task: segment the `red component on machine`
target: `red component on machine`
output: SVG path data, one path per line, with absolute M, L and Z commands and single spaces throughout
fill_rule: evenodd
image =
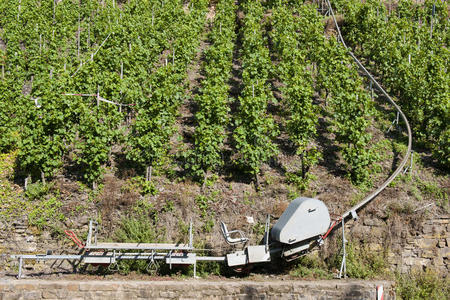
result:
M 322 240 L 324 240 L 329 234 L 335 226 L 341 222 L 342 218 L 342 217 L 332 223 L 330 227 L 326 233 L 324 233 L 326 234 L 322 236 Z
M 65 234 L 81 249 L 83 249 L 85 246 L 82 241 L 80 241 L 74 232 L 69 230 L 64 230 Z

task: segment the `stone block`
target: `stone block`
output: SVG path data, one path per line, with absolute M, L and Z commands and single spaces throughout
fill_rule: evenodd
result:
M 398 268 L 399 269 L 395 269 L 401 273 L 406 273 L 410 271 L 410 265 L 402 264 L 400 264 Z
M 45 299 L 53 299 L 58 298 L 57 296 L 57 292 L 56 290 L 48 289 L 44 289 L 42 292 L 42 298 Z
M 429 264 L 430 260 L 431 259 L 423 258 L 412 257 L 408 257 L 403 260 L 403 261 L 405 265 L 410 266 L 424 266 L 428 264 Z
M 162 291 L 158 294 L 163 298 L 175 298 L 176 294 L 174 292 L 166 291 Z
M 439 249 L 439 256 L 443 257 L 444 258 L 449 259 L 450 257 L 450 248 L 448 247 L 443 248 Z
M 438 266 L 436 267 L 435 267 L 437 272 L 443 275 L 444 278 L 448 278 L 449 271 L 447 267 L 445 266 Z
M 23 293 L 23 298 L 29 300 L 33 300 L 40 299 L 42 298 L 42 294 L 41 291 L 37 290 L 38 291 L 28 291 Z
M 369 234 L 371 238 L 381 238 L 385 235 L 385 231 L 384 228 L 380 227 L 372 227 Z
M 423 250 L 420 256 L 424 258 L 432 258 L 436 257 L 436 255 L 435 251 L 428 249 L 424 249 L 426 250 Z
M 14 289 L 17 290 L 22 290 L 31 291 L 36 289 L 36 285 L 35 284 L 27 283 L 18 283 L 14 285 Z
M 436 247 L 438 242 L 437 239 L 426 238 L 423 238 L 416 240 L 416 243 L 418 247 L 424 249 L 428 249 Z
M 0 293 L 3 292 L 9 291 L 10 289 L 10 285 L 9 285 L 5 283 L 0 283 Z M 1 296 L 0 298 L 1 300 Z
M 407 237 L 406 239 L 406 243 L 409 244 L 404 247 L 409 247 L 407 246 L 412 247 L 410 246 L 414 247 L 413 246 L 416 242 L 416 240 L 415 239 L 411 237 Z
M 69 288 L 69 286 L 73 285 L 72 282 L 60 282 L 62 283 L 56 282 L 52 283 L 44 282 L 38 282 L 40 283 L 35 286 L 42 290 L 61 290 L 61 289 L 65 290 L 69 290 L 73 291 L 74 290 L 73 288 Z M 78 291 L 78 285 L 77 283 L 73 283 L 77 286 L 76 287 L 75 291 Z
M 439 257 L 434 257 L 432 260 L 432 264 L 435 266 L 444 266 L 444 263 L 443 258 L 438 256 Z
M 119 291 L 114 294 L 114 298 L 117 299 L 138 299 L 138 295 L 137 291 Z
M 378 243 L 369 243 L 367 246 L 369 251 L 376 252 L 383 250 L 383 245 L 382 245 Z
M 450 218 L 444 217 L 443 218 L 434 220 L 434 223 L 443 224 L 450 224 Z
M 119 285 L 115 283 L 105 282 L 94 282 L 96 283 L 88 282 L 80 282 L 79 286 L 79 290 L 82 291 L 116 291 L 119 289 Z
M 369 226 L 356 226 L 351 229 L 351 236 L 355 238 L 361 238 L 361 239 L 365 238 L 369 234 L 371 227 Z
M 1 299 L 4 300 L 16 300 L 23 299 L 23 296 L 19 293 L 3 293 L 5 294 L 0 294 L 1 295 Z
M 183 293 L 183 297 L 184 296 L 195 299 L 200 297 L 201 295 L 201 291 L 195 290 L 191 290 L 193 291 L 190 291 Z
M 424 234 L 420 237 L 422 238 L 427 239 L 440 239 L 446 237 L 444 236 L 446 235 L 441 232 L 433 232 L 435 233 L 428 234 Z
M 69 291 L 65 290 L 55 290 L 46 289 L 42 290 L 42 298 L 45 299 L 66 299 L 71 298 L 69 295 Z
M 224 294 L 224 291 L 221 289 L 211 289 L 211 288 L 207 290 L 203 290 L 203 295 L 210 296 L 220 296 Z
M 121 283 L 121 286 L 123 290 L 144 290 L 148 287 L 139 285 L 138 284 L 130 281 L 128 281 L 126 282 Z
M 345 292 L 345 296 L 351 298 L 363 299 L 363 295 L 361 291 L 357 289 L 353 289 L 347 292 Z
M 433 232 L 433 227 L 435 226 L 431 225 L 425 224 L 427 225 L 423 225 L 422 230 L 423 233 L 425 234 L 429 234 Z
M 364 218 L 363 223 L 366 226 L 383 226 L 384 224 L 381 220 L 374 218 Z
M 158 297 L 159 293 L 157 290 L 149 289 L 142 289 L 138 291 L 137 294 L 139 298 L 152 299 L 156 297 Z
M 285 285 L 276 285 L 270 286 L 270 289 L 268 290 L 284 293 L 288 293 L 292 291 L 293 291 L 293 287 L 287 284 Z
M 402 257 L 407 257 L 414 256 L 414 251 L 411 249 L 405 249 L 405 250 L 401 252 Z M 395 258 L 397 257 L 394 253 L 393 257 Z M 389 257 L 391 257 L 390 254 Z
M 420 265 L 413 265 L 410 267 L 410 271 L 414 273 L 416 273 L 424 271 L 424 266 Z
M 77 282 L 71 282 L 67 283 L 64 287 L 64 289 L 65 289 L 72 292 L 79 291 L 79 283 Z

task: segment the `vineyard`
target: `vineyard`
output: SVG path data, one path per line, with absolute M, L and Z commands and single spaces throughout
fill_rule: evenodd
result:
M 166 223 L 177 222 L 183 227 L 189 216 L 199 217 L 200 231 L 209 234 L 219 216 L 227 218 L 226 206 L 236 215 L 249 211 L 261 216 L 267 208 L 277 210 L 276 197 L 288 201 L 301 194 L 313 196 L 322 193 L 331 207 L 341 213 L 389 176 L 402 158 L 408 142 L 399 116 L 365 76 L 349 54 L 350 48 L 403 110 L 411 124 L 418 168 L 427 169 L 429 184 L 418 174 L 405 173 L 400 181 L 407 185 L 410 181 L 428 199 L 433 199 L 441 210 L 448 211 L 448 171 L 450 167 L 450 136 L 449 7 L 446 1 L 401 1 L 396 3 L 376 1 L 336 0 L 331 2 L 347 45 L 340 39 L 324 1 L 142 0 L 1 0 L 0 6 L 0 151 L 2 156 L 13 157 L 7 186 L 16 185 L 17 194 L 11 197 L 12 187 L 1 193 L 2 218 L 22 213 L 42 228 L 69 216 L 56 213 L 64 203 L 62 190 L 55 183 L 61 181 L 74 183 L 78 194 L 85 193 L 88 202 L 102 213 L 86 213 L 100 219 L 121 208 L 101 199 L 123 197 L 124 211 L 115 214 L 121 218 L 136 214 L 151 220 L 149 227 L 165 215 L 171 215 Z M 28 212 L 39 197 L 47 199 L 36 211 Z M 251 230 L 258 232 L 263 223 L 258 220 Z M 163 197 L 170 190 L 176 191 L 177 196 Z M 333 181 L 334 195 L 325 187 Z M 15 196 L 21 204 L 10 204 Z M 121 185 L 115 189 L 111 182 Z

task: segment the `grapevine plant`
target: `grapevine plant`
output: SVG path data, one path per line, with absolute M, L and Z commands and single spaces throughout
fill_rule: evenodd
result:
M 272 117 L 267 111 L 268 102 L 274 100 L 268 81 L 271 62 L 268 48 L 266 42 L 262 34 L 262 21 L 264 9 L 260 1 L 243 1 L 242 5 L 242 9 L 245 15 L 240 33 L 242 36 L 242 73 L 243 89 L 239 98 L 239 110 L 234 119 L 235 127 L 233 134 L 234 144 L 237 151 L 235 162 L 241 169 L 250 173 L 259 185 L 258 176 L 260 172 L 262 164 L 274 157 L 278 150 L 273 141 L 274 137 L 278 134 L 278 129 Z
M 195 177 L 201 178 L 205 183 L 208 173 L 215 172 L 224 164 L 223 155 L 223 147 L 226 134 L 226 129 L 230 119 L 228 114 L 230 110 L 229 91 L 228 81 L 231 75 L 233 52 L 236 38 L 235 29 L 236 28 L 235 19 L 236 7 L 233 0 L 223 0 L 218 2 L 216 9 L 217 13 L 215 17 L 213 26 L 209 35 L 211 46 L 205 51 L 204 55 L 206 60 L 203 66 L 205 77 L 201 84 L 200 95 L 194 98 L 198 108 L 195 117 L 197 124 L 194 134 L 194 149 L 187 156 L 187 168 L 192 172 Z
M 392 96 L 396 98 L 405 113 L 412 127 L 414 138 L 422 147 L 430 149 L 439 163 L 445 167 L 450 167 L 450 145 L 449 141 L 450 129 L 450 74 L 448 70 L 448 64 L 450 60 L 449 41 L 450 37 L 449 33 L 448 2 L 427 0 L 422 4 L 416 4 L 411 1 L 400 1 L 397 8 L 387 7 L 376 1 L 364 1 L 341 0 L 335 2 L 339 12 L 343 12 L 346 17 L 342 30 L 344 37 L 357 55 L 368 61 L 367 65 L 371 72 L 380 78 L 381 82 Z

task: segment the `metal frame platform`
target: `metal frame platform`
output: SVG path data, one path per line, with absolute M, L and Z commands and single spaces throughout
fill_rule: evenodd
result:
M 91 220 L 89 223 L 89 229 L 87 239 L 84 248 L 88 250 L 92 249 L 101 250 L 139 250 L 143 251 L 150 250 L 157 251 L 161 250 L 174 251 L 189 251 L 194 250 L 193 244 L 192 227 L 192 223 L 190 223 L 189 230 L 189 244 L 180 244 L 158 243 L 111 243 L 113 242 L 99 243 L 97 240 L 98 227 L 98 223 Z M 92 243 L 92 239 L 94 240 Z
M 79 240 L 73 234 L 68 236 L 85 252 L 77 255 L 58 255 L 48 254 L 24 255 L 11 255 L 11 259 L 18 259 L 19 263 L 17 279 L 23 278 L 23 264 L 24 260 L 29 259 L 38 261 L 57 260 L 69 260 L 87 264 L 109 265 L 113 265 L 122 260 L 141 260 L 148 261 L 147 270 L 157 270 L 159 266 L 158 261 L 164 261 L 172 270 L 172 265 L 194 265 L 194 277 L 196 277 L 196 265 L 198 261 L 206 261 L 225 262 L 227 257 L 221 256 L 216 257 L 208 256 L 198 256 L 196 252 L 202 250 L 193 248 L 192 222 L 189 228 L 189 244 L 149 243 L 99 243 L 97 239 L 98 227 L 98 223 L 91 220 L 89 224 L 88 236 L 84 245 L 77 242 Z M 137 252 L 126 252 L 132 250 Z

